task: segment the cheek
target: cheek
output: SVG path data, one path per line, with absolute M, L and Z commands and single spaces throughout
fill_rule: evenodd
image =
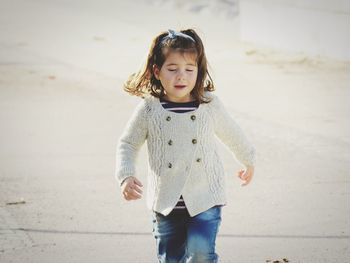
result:
M 197 74 L 193 74 L 191 77 L 191 80 L 194 82 L 196 82 L 198 74 L 197 76 Z
M 164 75 L 160 78 L 161 83 L 164 84 L 168 83 L 169 82 L 167 77 Z
M 165 82 L 166 80 L 168 82 L 173 80 L 174 78 L 174 74 L 173 74 L 170 72 L 166 73 L 164 75 Z

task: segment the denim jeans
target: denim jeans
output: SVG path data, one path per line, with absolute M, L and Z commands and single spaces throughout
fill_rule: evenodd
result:
M 167 216 L 161 214 L 156 212 L 152 212 L 153 226 L 153 235 L 156 240 L 156 247 L 158 262 L 163 263 L 211 263 L 218 262 L 218 256 L 215 252 L 215 244 L 216 238 L 221 221 L 221 210 L 222 206 L 215 206 L 191 218 L 186 209 L 184 212 L 178 212 L 174 210 Z

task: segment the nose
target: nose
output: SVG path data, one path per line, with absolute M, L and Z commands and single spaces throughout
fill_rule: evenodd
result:
M 184 79 L 185 75 L 185 72 L 181 70 L 180 70 L 177 77 L 178 79 L 179 80 Z

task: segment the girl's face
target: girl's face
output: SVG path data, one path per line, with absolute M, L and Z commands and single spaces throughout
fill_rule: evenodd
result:
M 159 71 L 158 67 L 155 65 L 153 66 L 154 74 L 156 78 L 160 81 L 165 91 L 165 95 L 164 98 L 170 101 L 177 102 L 188 102 L 192 100 L 190 93 L 193 89 L 196 83 L 198 70 L 196 61 L 194 55 L 185 53 L 182 54 L 178 52 L 170 52 L 163 65 Z

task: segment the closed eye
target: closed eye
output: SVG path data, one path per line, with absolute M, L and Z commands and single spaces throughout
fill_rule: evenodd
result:
M 175 69 L 168 69 L 170 71 L 172 72 L 177 70 Z M 185 71 L 192 72 L 195 70 L 193 70 L 192 70 L 189 69 Z

